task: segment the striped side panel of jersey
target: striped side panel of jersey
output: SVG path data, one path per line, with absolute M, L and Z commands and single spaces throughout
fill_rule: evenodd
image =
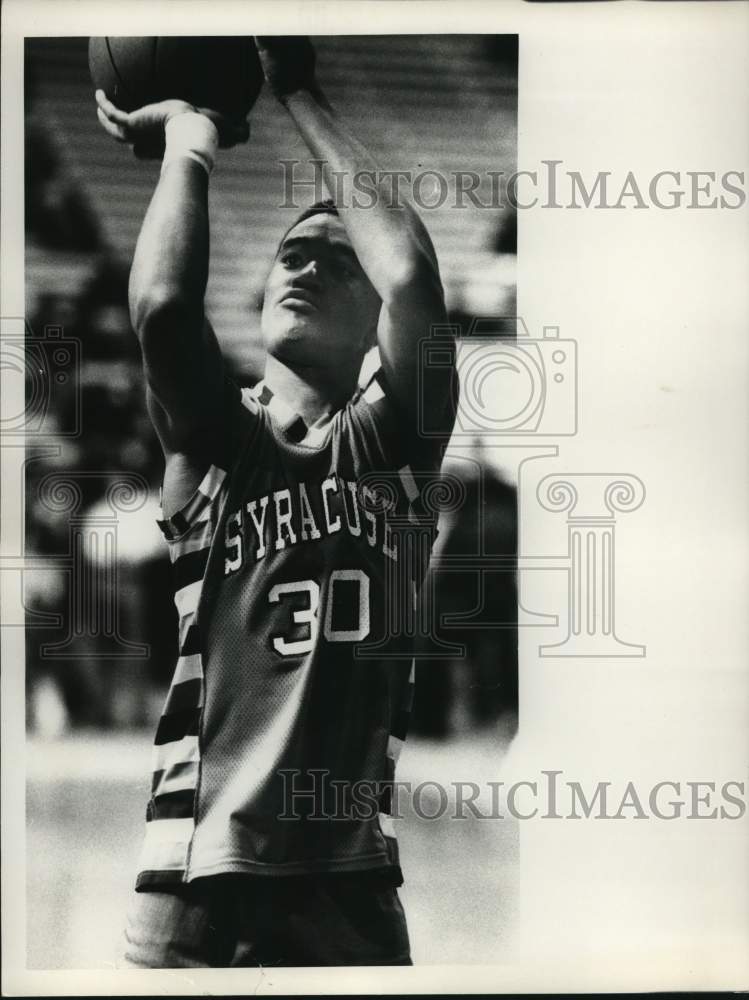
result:
M 175 599 L 179 621 L 179 657 L 157 730 L 152 756 L 152 784 L 146 819 L 146 831 L 139 867 L 138 886 L 150 880 L 149 876 L 158 873 L 159 882 L 182 881 L 186 870 L 189 849 L 194 829 L 194 811 L 200 764 L 199 728 L 204 697 L 203 664 L 195 619 L 217 516 L 216 499 L 221 491 L 226 472 L 212 465 L 189 504 L 173 517 L 158 523 L 168 543 L 173 568 Z
M 415 661 L 413 661 L 401 704 L 398 710 L 389 735 L 387 745 L 384 792 L 380 797 L 378 818 L 380 830 L 385 838 L 389 856 L 394 865 L 398 865 L 399 860 L 396 831 L 393 820 L 393 805 L 392 786 L 399 757 L 405 741 L 413 702 L 415 677 Z
M 387 747 L 385 767 L 385 784 L 383 793 L 380 797 L 378 818 L 380 829 L 386 841 L 388 852 L 393 863 L 398 865 L 399 858 L 395 827 L 393 820 L 393 785 L 398 760 L 406 738 L 412 710 L 415 690 L 415 660 L 412 660 L 408 679 L 391 725 Z M 410 465 L 406 464 L 397 471 L 408 505 L 408 519 L 414 526 L 431 524 L 433 519 L 424 505 L 418 483 Z M 415 561 L 411 563 L 411 574 L 410 588 L 413 619 L 417 616 L 418 594 L 428 560 L 431 544 L 426 549 L 417 543 L 412 554 Z M 370 404 L 375 403 L 383 396 L 383 390 L 376 373 L 363 396 Z M 423 566 L 419 566 L 419 558 L 425 560 Z

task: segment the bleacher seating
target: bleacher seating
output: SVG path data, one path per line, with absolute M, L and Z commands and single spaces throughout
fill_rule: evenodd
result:
M 517 80 L 514 68 L 490 60 L 481 36 L 329 36 L 317 41 L 320 80 L 331 100 L 385 169 L 437 170 L 448 176 L 460 170 L 511 172 L 515 168 Z M 211 187 L 212 252 L 207 309 L 225 349 L 252 368 L 259 360 L 256 304 L 278 239 L 296 212 L 279 208 L 284 196 L 280 159 L 306 160 L 308 153 L 283 113 L 265 90 L 251 115 L 251 145 L 222 153 Z M 33 116 L 49 131 L 63 165 L 84 192 L 100 223 L 104 244 L 125 263 L 131 259 L 138 232 L 158 171 L 158 164 L 141 162 L 105 135 L 97 123 L 87 64 L 87 39 L 28 39 L 26 64 L 33 75 Z M 451 182 L 450 197 L 443 208 L 423 212 L 438 252 L 447 292 L 463 287 L 468 276 L 479 281 L 502 215 L 502 209 L 449 209 L 454 186 Z M 32 246 L 26 258 L 30 287 L 50 281 L 43 257 Z M 484 201 L 489 199 L 490 181 L 486 178 L 477 192 Z

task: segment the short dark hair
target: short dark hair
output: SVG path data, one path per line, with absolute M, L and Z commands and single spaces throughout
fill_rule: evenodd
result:
M 278 248 L 279 249 L 290 232 L 299 224 L 303 221 L 313 216 L 320 214 L 327 214 L 339 216 L 338 211 L 332 199 L 326 199 L 315 202 L 301 213 L 286 230 L 279 241 Z

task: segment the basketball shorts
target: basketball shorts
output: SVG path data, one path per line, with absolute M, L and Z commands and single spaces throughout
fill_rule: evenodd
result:
M 409 940 L 404 911 L 395 888 L 383 881 L 353 873 L 302 877 L 247 877 L 227 875 L 201 879 L 168 892 L 148 891 L 136 892 L 127 919 L 121 963 L 122 968 L 249 967 L 375 965 L 411 965 Z

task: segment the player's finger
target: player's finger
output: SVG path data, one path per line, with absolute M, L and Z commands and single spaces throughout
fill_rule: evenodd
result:
M 100 107 L 97 110 L 97 116 L 101 124 L 108 133 L 116 140 L 123 143 L 128 141 L 127 135 L 125 130 L 122 126 L 110 121 Z
M 121 125 L 127 125 L 129 118 L 129 114 L 116 107 L 106 96 L 104 92 L 100 89 L 95 92 L 95 96 L 100 109 L 104 112 L 109 119 Z

